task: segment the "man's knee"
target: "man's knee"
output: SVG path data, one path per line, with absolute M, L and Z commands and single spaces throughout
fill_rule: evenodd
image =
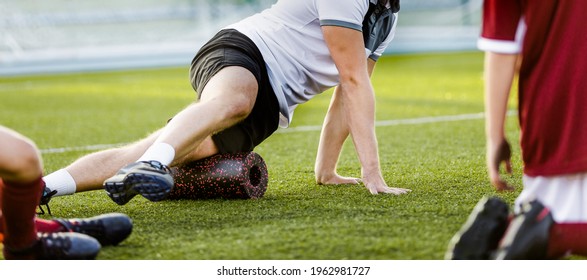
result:
M 244 119 L 251 113 L 255 100 L 250 98 L 250 96 L 246 96 L 236 96 L 229 101 L 231 102 L 227 102 L 225 110 L 225 117 L 234 119 L 240 121 Z
M 38 150 L 35 144 L 31 141 L 27 139 L 24 139 L 20 141 L 14 141 L 11 145 L 12 152 L 8 154 L 9 159 L 2 159 L 2 165 L 0 168 L 0 172 L 3 178 L 10 181 L 26 182 L 35 180 L 42 175 L 42 164 Z
M 213 102 L 222 118 L 230 120 L 241 120 L 245 118 L 250 114 L 255 103 L 259 88 L 256 77 L 245 67 L 226 67 L 213 76 L 206 86 L 201 96 L 201 102 Z

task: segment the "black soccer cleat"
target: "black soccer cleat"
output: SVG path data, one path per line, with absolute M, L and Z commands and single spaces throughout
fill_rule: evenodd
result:
M 124 240 L 131 234 L 133 226 L 132 221 L 127 215 L 119 213 L 109 213 L 90 218 L 82 219 L 58 219 L 54 220 L 63 226 L 66 231 L 81 233 L 95 238 L 102 246 L 117 245 Z
M 96 258 L 101 248 L 100 242 L 91 237 L 83 234 L 72 232 L 59 232 L 55 233 L 37 233 L 38 238 L 34 245 L 28 248 L 19 250 L 12 250 L 4 246 L 4 255 L 6 259 L 15 259 L 13 260 L 24 259 L 53 260 L 90 260 Z
M 47 209 L 47 214 L 52 215 L 49 205 L 49 203 L 51 199 L 58 191 L 56 190 L 52 190 L 44 185 L 43 190 L 43 192 L 38 206 L 40 211 L 36 214 L 46 214 L 46 213 L 42 207 L 44 205 Z
M 124 205 L 135 196 L 139 194 L 153 202 L 160 201 L 166 198 L 173 188 L 174 182 L 170 169 L 157 161 L 143 161 L 130 164 L 121 169 L 116 175 L 106 180 L 103 185 L 109 197 L 115 202 L 120 205 Z
M 445 255 L 445 259 L 460 260 L 480 260 L 489 259 L 494 251 L 498 246 L 501 239 L 508 226 L 508 219 L 509 211 L 506 203 L 498 198 L 491 198 L 483 197 L 477 204 L 466 222 L 458 232 L 454 235 L 449 244 L 448 249 Z
M 85 260 L 95 259 L 100 251 L 101 247 L 97 240 L 89 236 L 77 233 L 43 233 L 39 235 L 39 242 L 41 249 L 41 254 L 39 255 L 39 259 Z
M 550 230 L 554 222 L 552 215 L 549 209 L 535 199 L 533 202 L 522 204 L 522 212 L 513 219 L 500 245 L 493 258 L 499 260 L 519 260 L 542 259 L 547 259 L 548 243 L 550 234 Z

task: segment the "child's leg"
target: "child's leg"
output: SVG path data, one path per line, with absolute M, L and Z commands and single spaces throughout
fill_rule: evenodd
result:
M 564 257 L 565 255 L 572 254 L 576 255 L 587 256 L 587 223 L 558 223 L 553 225 L 550 234 L 548 252 L 548 257 L 554 259 Z
M 34 245 L 37 239 L 37 233 L 35 225 L 36 208 L 40 199 L 43 184 L 40 177 L 36 180 L 28 183 L 20 183 L 4 181 L 0 186 L 2 194 L 1 208 L 2 212 L 2 230 L 4 237 L 4 252 L 13 251 L 15 252 L 27 249 Z
M 587 173 L 582 173 L 562 176 L 546 177 L 524 177 L 524 189 L 516 201 L 516 203 L 535 197 L 551 210 L 555 222 L 550 231 L 548 250 L 548 258 L 559 258 L 569 254 L 573 254 L 587 256 Z

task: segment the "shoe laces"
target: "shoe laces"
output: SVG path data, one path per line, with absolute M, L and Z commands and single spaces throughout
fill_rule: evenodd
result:
M 48 187 L 44 186 L 42 195 L 38 206 L 40 211 L 36 214 L 44 214 L 46 213 L 42 207 L 43 206 L 45 206 L 49 215 L 52 215 L 49 205 L 49 203 L 51 199 L 58 191 L 56 190 L 52 190 Z
M 163 172 L 170 173 L 171 171 L 171 170 L 168 166 L 161 163 L 158 161 L 153 160 L 149 161 L 143 161 L 143 162 L 148 164 L 152 167 L 158 170 L 165 171 Z

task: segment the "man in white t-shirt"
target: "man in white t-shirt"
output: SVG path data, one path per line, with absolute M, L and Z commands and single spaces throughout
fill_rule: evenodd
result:
M 247 152 L 252 150 L 280 126 L 287 127 L 291 121 L 295 107 L 332 87 L 336 87 L 323 127 L 315 168 L 317 184 L 355 184 L 362 182 L 372 194 L 384 193 L 403 194 L 410 190 L 388 187 L 382 175 L 374 126 L 375 97 L 370 78 L 374 65 L 394 36 L 399 8 L 399 0 L 280 0 L 270 8 L 223 29 L 199 50 L 192 63 L 190 79 L 199 99 L 177 114 L 165 127 L 139 142 L 123 147 L 99 152 L 83 157 L 67 167 L 45 177 L 47 187 L 62 195 L 104 187 L 111 198 L 121 206 L 138 193 L 152 201 L 163 200 L 173 187 L 174 182 L 168 167 L 179 165 L 221 153 Z M 350 134 L 353 141 L 362 167 L 362 179 L 337 175 L 336 166 L 343 143 Z

